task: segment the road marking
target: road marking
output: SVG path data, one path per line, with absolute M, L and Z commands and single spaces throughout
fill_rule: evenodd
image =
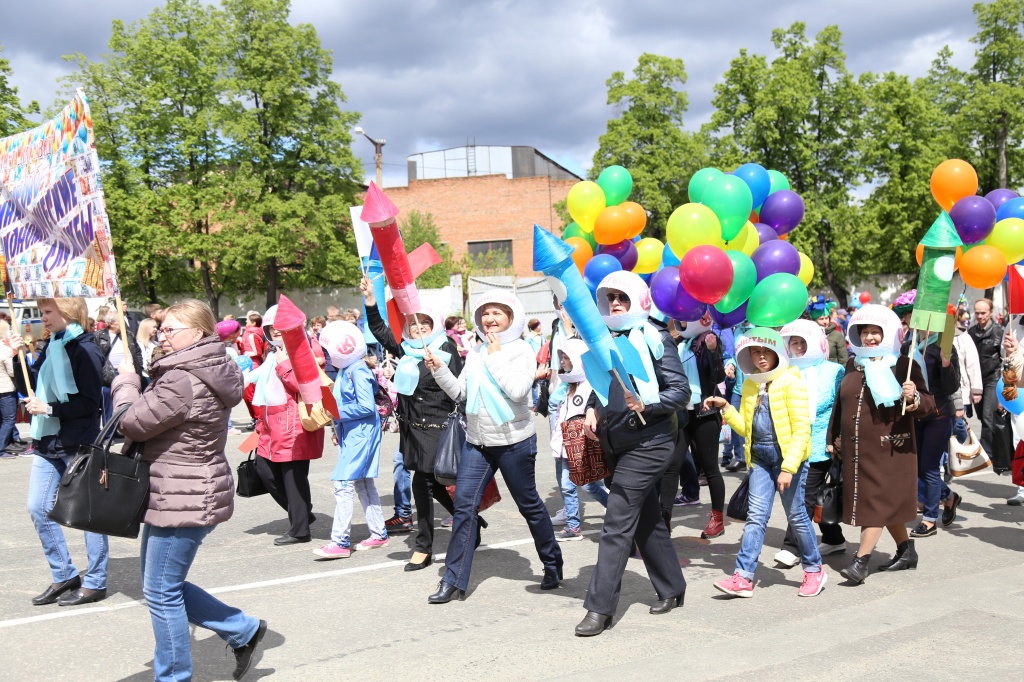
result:
M 322 572 L 292 576 L 262 581 L 219 587 L 205 590 L 213 595 L 257 589 L 355 574 L 405 566 L 405 561 L 392 560 L 380 563 Z M 94 606 L 83 608 L 67 609 L 43 615 L 19 618 L 0 621 L 0 629 L 9 628 L 36 623 L 97 613 L 106 613 L 145 605 L 145 601 L 132 600 L 108 606 Z M 533 537 L 488 545 L 481 545 L 476 551 L 508 548 L 533 543 Z M 447 554 L 437 554 L 434 561 L 443 562 Z M 585 535 L 592 535 L 601 531 L 594 529 L 581 532 Z

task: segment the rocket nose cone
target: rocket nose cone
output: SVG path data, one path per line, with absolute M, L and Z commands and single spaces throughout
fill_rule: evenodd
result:
M 574 248 L 538 225 L 534 224 L 534 233 L 533 266 L 535 271 L 547 273 L 555 267 L 571 259 Z

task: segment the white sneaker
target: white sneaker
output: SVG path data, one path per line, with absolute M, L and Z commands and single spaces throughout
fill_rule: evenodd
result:
M 845 543 L 833 545 L 822 542 L 818 544 L 818 549 L 821 556 L 825 556 L 833 554 L 844 553 L 846 552 L 846 545 Z
M 787 568 L 793 567 L 800 563 L 801 559 L 797 556 L 788 550 L 783 549 L 775 555 L 774 560 L 779 564 Z
M 562 508 L 551 518 L 551 522 L 553 526 L 564 526 L 566 523 L 566 512 L 564 508 Z

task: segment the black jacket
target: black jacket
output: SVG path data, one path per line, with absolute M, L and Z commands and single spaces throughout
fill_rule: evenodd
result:
M 934 397 L 936 409 L 936 414 L 919 416 L 919 419 L 949 418 L 955 416 L 955 410 L 954 397 L 958 397 L 961 390 L 961 385 L 958 356 L 956 348 L 952 348 L 949 367 L 942 367 L 941 354 L 938 344 L 930 344 L 925 351 L 926 374 L 929 391 Z M 901 355 L 908 355 L 910 351 L 910 343 L 908 342 L 902 346 Z M 902 376 L 901 381 L 906 378 Z
M 110 387 L 117 374 L 118 368 L 111 365 L 108 361 L 112 346 L 107 328 L 93 333 L 95 342 L 103 355 L 102 378 L 104 386 Z M 133 334 L 130 330 L 126 332 L 132 360 L 137 374 L 142 377 L 143 371 L 143 363 L 140 349 Z
M 60 419 L 60 432 L 55 436 L 48 436 L 33 443 L 36 451 L 43 456 L 55 457 L 63 454 L 74 455 L 80 445 L 93 443 L 100 430 L 100 410 L 102 403 L 102 386 L 101 369 L 104 359 L 91 334 L 83 333 L 65 346 L 78 392 L 70 395 L 67 403 L 53 402 L 49 403 L 53 410 L 53 416 Z M 45 360 L 50 349 L 49 345 L 42 350 L 36 363 L 28 369 L 31 385 L 35 389 L 38 371 Z M 28 391 L 24 383 L 24 375 L 20 368 L 16 368 L 15 381 L 21 393 L 27 395 Z M 15 355 L 14 362 L 19 364 L 19 358 Z
M 981 374 L 985 383 L 995 382 L 1002 365 L 1001 352 L 1001 346 L 1004 334 L 1004 329 L 993 321 L 983 330 L 976 324 L 968 328 L 968 333 L 974 341 L 978 351 Z
M 674 436 L 677 430 L 676 412 L 688 404 L 691 391 L 673 340 L 668 332 L 661 328 L 660 335 L 666 350 L 660 360 L 651 360 L 658 380 L 660 402 L 648 405 L 642 414 L 647 422 L 646 426 L 641 423 L 637 415 L 626 407 L 624 391 L 617 381 L 612 380 L 609 392 L 608 406 L 601 405 L 596 394 L 592 394 L 587 406 L 596 410 L 598 418 L 598 435 L 605 452 L 612 456 L 626 452 L 657 435 Z

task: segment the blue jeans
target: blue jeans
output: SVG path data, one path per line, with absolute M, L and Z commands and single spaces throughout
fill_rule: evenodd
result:
M 579 513 L 579 504 L 578 489 L 581 488 L 607 509 L 608 497 L 608 492 L 599 480 L 582 486 L 577 486 L 570 480 L 570 469 L 568 460 L 555 457 L 556 473 L 565 508 L 567 527 L 578 530 L 581 524 L 581 519 Z
M 916 421 L 915 425 L 918 449 L 918 478 L 923 487 L 923 507 L 922 516 L 923 520 L 934 524 L 939 517 L 939 509 L 941 501 L 949 497 L 949 490 L 942 479 L 941 464 L 943 456 L 948 448 L 948 442 L 953 429 L 952 418 L 938 418 L 924 421 Z
M 16 391 L 0 394 L 0 451 L 13 441 L 18 406 L 17 395 Z
M 36 455 L 33 460 L 29 483 L 28 510 L 43 546 L 44 554 L 50 567 L 54 583 L 67 581 L 79 574 L 70 557 L 62 527 L 48 518 L 47 514 L 53 507 L 61 478 L 74 456 L 68 455 L 55 458 L 48 458 Z M 82 581 L 82 587 L 95 590 L 105 589 L 107 585 L 108 539 L 106 535 L 86 532 L 85 539 L 88 561 L 88 567 Z
M 102 402 L 101 408 L 102 424 L 104 425 L 111 419 L 113 406 L 112 399 L 112 388 L 105 386 L 101 388 Z
M 404 518 L 410 517 L 412 512 L 412 505 L 411 478 L 409 473 L 404 467 L 404 461 L 403 456 L 400 450 L 396 450 L 393 459 L 393 469 L 394 487 L 393 494 L 395 515 Z
M 501 472 L 504 481 L 521 514 L 528 523 L 539 556 L 545 569 L 562 567 L 562 557 L 548 513 L 536 489 L 535 472 L 537 450 L 536 435 L 509 446 L 483 447 L 466 442 L 459 464 L 454 500 L 454 519 L 446 559 L 445 582 L 462 590 L 468 589 L 478 522 L 477 510 L 486 487 L 497 471 Z
M 777 444 L 753 443 L 749 484 L 749 510 L 736 563 L 736 572 L 748 580 L 753 580 L 767 525 L 770 518 L 777 488 L 777 481 L 781 471 L 782 456 Z M 821 570 L 822 560 L 817 546 L 816 537 L 804 503 L 808 465 L 805 460 L 793 476 L 791 485 L 781 494 L 782 503 L 790 525 L 795 534 L 804 571 L 817 572 Z
M 341 547 L 350 547 L 351 522 L 353 515 L 353 494 L 358 494 L 371 537 L 375 539 L 386 539 L 388 536 L 384 526 L 384 521 L 379 498 L 373 479 L 367 478 L 350 481 L 333 481 L 336 505 L 331 537 L 332 543 Z
M 725 444 L 723 451 L 723 459 L 734 459 L 742 462 L 745 458 L 745 438 L 736 431 L 732 429 L 731 440 Z M 732 392 L 730 399 L 730 404 L 739 411 L 741 396 Z
M 202 541 L 216 527 L 159 528 L 146 523 L 142 531 L 140 552 L 143 591 L 150 613 L 155 639 L 154 670 L 155 680 L 190 680 L 192 673 L 189 624 L 193 624 L 213 631 L 233 648 L 240 648 L 250 641 L 259 627 L 259 620 L 223 603 L 199 587 L 186 581 L 187 574 Z

